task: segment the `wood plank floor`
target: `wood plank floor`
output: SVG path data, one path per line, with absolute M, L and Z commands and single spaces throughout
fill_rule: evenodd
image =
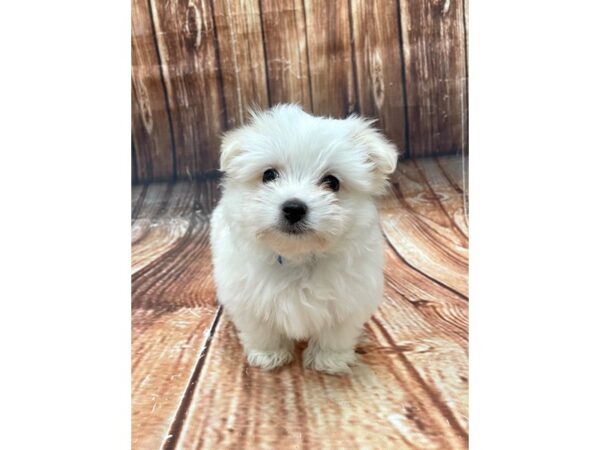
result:
M 335 377 L 304 370 L 300 364 L 301 344 L 294 363 L 271 373 L 248 367 L 231 322 L 219 311 L 212 279 L 208 238 L 208 219 L 219 195 L 216 182 L 183 182 L 133 187 L 132 192 L 132 445 L 133 449 L 258 448 L 326 448 L 465 449 L 468 444 L 468 233 L 466 163 L 455 156 L 402 162 L 393 178 L 391 193 L 381 203 L 381 225 L 387 240 L 385 300 L 366 328 L 365 340 L 358 347 L 362 362 L 349 377 Z

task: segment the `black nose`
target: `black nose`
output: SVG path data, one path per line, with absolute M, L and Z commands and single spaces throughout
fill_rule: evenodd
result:
M 291 199 L 283 203 L 282 208 L 283 213 L 286 219 L 289 224 L 294 224 L 302 219 L 305 215 L 307 211 L 307 207 L 305 203 L 299 200 L 295 199 Z

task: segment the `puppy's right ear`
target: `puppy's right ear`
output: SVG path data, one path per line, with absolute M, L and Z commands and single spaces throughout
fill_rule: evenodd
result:
M 242 153 L 240 136 L 241 136 L 242 129 L 237 129 L 226 132 L 223 136 L 220 151 L 220 171 L 227 173 L 231 166 L 233 160 Z

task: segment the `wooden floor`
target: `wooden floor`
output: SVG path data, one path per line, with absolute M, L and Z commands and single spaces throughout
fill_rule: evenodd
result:
M 392 193 L 381 203 L 381 224 L 387 240 L 385 300 L 366 328 L 366 337 L 358 349 L 362 362 L 349 377 L 335 377 L 304 370 L 300 362 L 300 346 L 295 363 L 275 372 L 263 372 L 247 365 L 233 327 L 217 305 L 212 277 L 208 236 L 208 217 L 218 197 L 216 182 L 186 182 L 133 187 L 132 205 L 132 440 L 134 449 L 298 448 L 463 449 L 468 446 L 468 245 L 467 190 L 463 178 L 467 163 L 458 158 L 449 157 L 403 162 L 394 177 Z

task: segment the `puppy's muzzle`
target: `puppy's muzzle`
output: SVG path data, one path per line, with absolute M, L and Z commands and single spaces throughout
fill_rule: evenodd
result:
M 290 199 L 283 203 L 282 208 L 282 212 L 284 217 L 286 221 L 289 225 L 293 225 L 301 221 L 306 215 L 308 209 L 306 204 L 300 200 L 296 199 Z

